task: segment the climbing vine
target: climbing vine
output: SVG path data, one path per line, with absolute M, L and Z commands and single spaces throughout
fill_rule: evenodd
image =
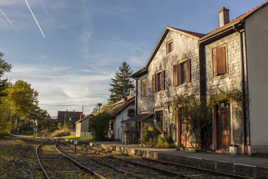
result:
M 219 104 L 223 101 L 227 101 L 232 100 L 237 102 L 237 104 L 241 104 L 242 98 L 242 93 L 238 90 L 234 90 L 225 92 L 225 91 L 219 89 L 217 94 L 211 95 L 209 99 L 209 103 L 204 102 L 200 101 L 199 97 L 192 95 L 187 94 L 183 95 L 179 95 L 173 98 L 171 106 L 173 113 L 173 118 L 177 121 L 181 123 L 187 123 L 188 128 L 188 132 L 191 137 L 191 141 L 190 142 L 191 146 L 197 150 L 205 150 L 209 149 L 211 143 L 212 135 L 212 110 L 214 106 Z M 181 144 L 180 148 L 181 147 L 186 147 Z

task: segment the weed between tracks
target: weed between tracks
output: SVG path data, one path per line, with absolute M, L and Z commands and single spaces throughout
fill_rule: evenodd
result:
M 9 141 L 0 141 L 0 178 L 3 179 L 11 179 L 20 178 L 20 179 L 33 177 L 36 179 L 43 178 L 42 172 L 39 170 L 39 166 L 35 155 L 35 149 L 33 144 L 30 144 L 25 141 L 21 140 L 11 140 Z

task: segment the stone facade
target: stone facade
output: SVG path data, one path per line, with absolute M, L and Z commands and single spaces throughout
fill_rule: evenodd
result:
M 209 104 L 210 96 L 218 94 L 220 90 L 226 92 L 230 92 L 234 90 L 238 90 L 242 92 L 242 75 L 241 68 L 242 70 L 241 61 L 241 47 L 240 32 L 232 33 L 232 34 L 211 43 L 205 46 L 206 66 L 206 88 L 207 100 Z M 243 127 L 243 123 L 242 110 L 241 106 L 236 103 L 238 102 L 233 101 L 229 101 L 230 105 L 230 112 L 231 140 L 231 144 L 236 145 L 241 145 L 243 142 Z M 215 76 L 213 71 L 214 67 L 213 60 L 213 49 L 220 46 L 226 46 L 226 62 L 227 72 L 223 75 Z
M 153 119 L 158 119 L 158 111 L 163 111 L 162 131 L 172 137 L 177 143 L 180 139 L 178 133 L 182 130 L 173 117 L 179 114 L 173 114 L 170 108 L 170 104 L 175 95 L 192 94 L 200 98 L 202 102 L 209 104 L 212 110 L 212 141 L 211 149 L 227 152 L 238 149 L 238 153 L 265 152 L 267 153 L 268 147 L 266 127 L 268 123 L 266 117 L 268 95 L 267 74 L 267 51 L 268 39 L 266 34 L 268 25 L 268 2 L 264 2 L 263 4 L 245 13 L 233 20 L 229 22 L 229 10 L 225 8 L 219 11 L 219 19 L 223 21 L 219 27 L 204 35 L 190 32 L 178 29 L 167 27 L 162 35 L 160 40 L 145 67 L 134 74 L 137 83 L 137 110 L 138 114 L 146 113 L 155 114 Z M 191 80 L 178 86 L 174 85 L 173 72 L 173 66 L 184 59 L 190 59 Z M 153 92 L 152 87 L 155 83 L 155 74 L 160 74 L 157 81 L 162 80 L 157 84 L 161 84 L 161 89 L 158 85 L 156 92 Z M 146 80 L 146 96 L 141 96 L 141 91 L 144 95 L 143 80 Z M 169 53 L 169 45 L 169 41 L 173 41 L 173 50 Z M 226 96 L 231 94 L 235 94 L 241 98 L 238 100 L 234 97 Z M 212 104 L 211 102 L 215 101 L 215 97 L 219 97 L 217 102 Z M 164 77 L 165 89 L 163 89 L 162 82 Z
M 138 80 L 138 95 L 137 99 L 138 113 L 155 113 L 155 111 L 162 110 L 163 112 L 163 131 L 167 134 L 172 137 L 177 144 L 177 134 L 178 136 L 177 124 L 173 116 L 171 109 L 170 104 L 172 100 L 176 95 L 189 94 L 194 94 L 199 96 L 200 90 L 199 85 L 200 85 L 199 50 L 198 41 L 199 37 L 194 36 L 176 31 L 169 30 L 162 38 L 164 38 L 158 49 L 156 53 L 148 67 L 148 71 L 145 75 L 141 76 Z M 191 81 L 178 86 L 173 86 L 173 65 L 177 64 L 182 60 L 186 58 L 190 60 Z M 156 73 L 161 71 L 165 71 L 165 89 L 154 93 L 152 91 L 152 76 Z M 140 81 L 146 79 L 147 83 L 146 88 L 146 96 L 141 96 L 142 85 Z M 173 42 L 173 50 L 167 54 L 167 44 L 171 39 Z

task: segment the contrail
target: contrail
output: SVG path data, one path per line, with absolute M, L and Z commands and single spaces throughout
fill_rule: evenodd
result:
M 29 4 L 28 1 L 29 0 L 25 0 L 26 5 L 28 8 L 31 14 L 34 21 L 39 29 L 40 32 L 43 38 L 46 38 L 46 36 L 41 26 L 40 25 L 40 24 L 33 11 L 32 10 L 32 9 Z
M 13 23 L 8 17 L 5 12 L 0 9 L 0 13 L 7 22 L 8 24 L 12 25 Z

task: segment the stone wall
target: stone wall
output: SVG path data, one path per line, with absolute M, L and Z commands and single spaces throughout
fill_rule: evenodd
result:
M 211 43 L 205 46 L 206 66 L 206 87 L 207 91 L 206 91 L 208 103 L 210 99 L 210 96 L 219 93 L 219 89 L 226 92 L 234 90 L 234 89 L 242 91 L 241 60 L 241 49 L 240 34 L 241 33 L 237 32 L 232 34 Z M 243 118 L 241 112 L 241 106 L 234 101 L 230 104 L 231 112 L 231 144 L 236 144 L 238 145 L 243 143 Z M 227 73 L 223 75 L 218 76 L 214 76 L 213 65 L 213 59 L 212 52 L 213 48 L 223 45 L 226 45 L 226 49 L 227 57 L 226 55 L 227 65 Z
M 171 112 L 170 103 L 175 95 L 188 94 L 194 94 L 199 96 L 200 88 L 199 90 L 200 82 L 199 53 L 198 38 L 183 34 L 177 32 L 169 31 L 166 36 L 148 68 L 148 73 L 140 78 L 138 81 L 138 112 L 149 112 L 153 113 L 154 111 L 159 109 L 163 110 L 163 114 L 164 118 L 163 125 L 164 130 L 171 136 L 172 136 L 174 141 L 176 141 L 177 132 L 176 128 L 177 124 Z M 173 65 L 177 64 L 180 60 L 185 58 L 189 58 L 191 66 L 191 82 L 180 85 L 176 87 L 173 86 Z M 165 90 L 160 91 L 153 94 L 152 91 L 152 75 L 162 70 L 165 70 Z M 141 80 L 147 79 L 147 97 L 141 97 Z M 173 40 L 174 47 L 173 51 L 168 54 L 166 52 L 166 43 L 171 40 Z

